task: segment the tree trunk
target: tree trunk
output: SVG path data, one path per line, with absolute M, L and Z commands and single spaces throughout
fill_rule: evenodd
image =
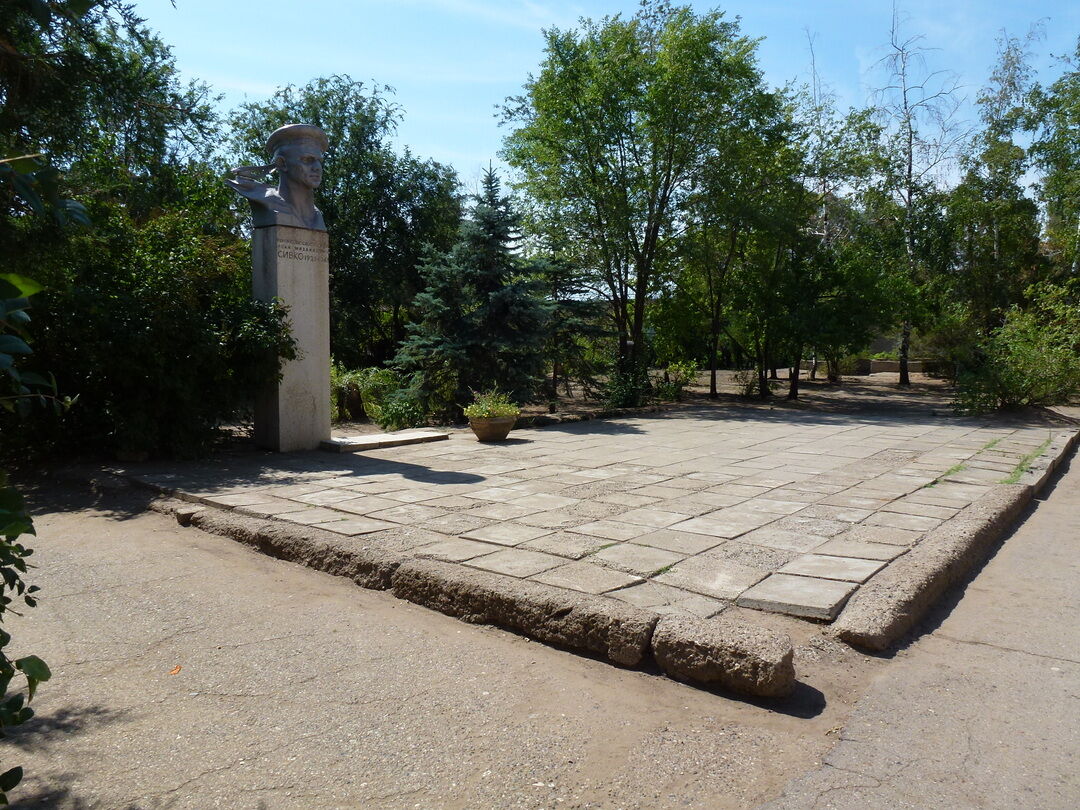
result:
M 771 394 L 767 374 L 768 366 L 767 368 L 768 360 L 766 349 L 759 344 L 757 351 L 756 368 L 758 379 L 758 395 L 760 399 L 767 399 Z
M 817 371 L 818 365 L 818 358 L 816 352 L 812 357 L 809 378 L 812 381 L 816 380 Z
M 714 340 L 710 350 L 710 390 L 709 395 L 710 399 L 718 399 L 717 373 L 718 366 L 717 357 L 717 347 Z
M 840 384 L 839 358 L 834 356 L 826 356 L 827 380 L 830 384 Z
M 789 391 L 787 395 L 787 399 L 792 400 L 798 399 L 800 378 L 802 353 L 800 348 L 795 354 L 794 363 L 790 371 L 789 378 Z
M 912 326 L 909 320 L 905 320 L 903 324 L 901 341 L 899 349 L 899 387 L 910 387 L 910 381 L 908 363 L 909 359 L 910 341 Z

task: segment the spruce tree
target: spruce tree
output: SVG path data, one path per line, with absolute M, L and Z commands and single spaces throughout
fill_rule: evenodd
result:
M 461 226 L 458 241 L 448 253 L 433 253 L 421 270 L 427 288 L 413 302 L 419 316 L 397 354 L 395 366 L 410 374 L 431 412 L 455 415 L 471 400 L 471 392 L 497 388 L 519 402 L 532 400 L 543 376 L 545 332 L 549 309 L 535 280 L 533 263 L 519 258 L 520 220 L 501 191 L 498 176 L 490 167 L 484 174 L 482 193 L 476 197 L 471 215 Z

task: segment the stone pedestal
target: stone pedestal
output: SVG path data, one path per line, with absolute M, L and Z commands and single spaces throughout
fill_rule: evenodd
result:
M 297 358 L 283 364 L 280 384 L 257 395 L 255 414 L 255 438 L 258 446 L 282 452 L 319 448 L 320 442 L 329 439 L 331 433 L 328 261 L 328 234 L 324 231 L 277 225 L 255 229 L 253 239 L 253 294 L 256 299 L 266 301 L 279 298 L 288 309 L 288 321 L 297 346 Z

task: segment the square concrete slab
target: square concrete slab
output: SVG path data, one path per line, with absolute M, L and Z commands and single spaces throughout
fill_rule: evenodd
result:
M 601 549 L 590 558 L 594 561 L 630 573 L 642 576 L 649 576 L 669 567 L 684 559 L 684 555 L 647 546 L 630 543 L 621 543 Z
M 468 565 L 497 573 L 520 578 L 525 578 L 565 563 L 565 559 L 553 555 L 537 552 L 512 548 L 499 551 L 471 559 Z
M 614 492 L 598 496 L 596 500 L 600 502 L 633 508 L 645 507 L 658 502 L 660 498 L 642 495 L 638 495 L 622 492 Z
M 851 529 L 851 524 L 841 521 L 810 517 L 806 517 L 801 513 L 787 516 L 772 524 L 770 528 L 823 537 L 832 537 Z
M 214 505 L 230 507 L 245 506 L 257 504 L 269 504 L 278 500 L 265 491 L 259 491 L 206 496 L 202 498 L 202 502 Z
M 807 503 L 798 501 L 789 501 L 781 500 L 769 497 L 760 497 L 745 502 L 743 506 L 748 509 L 754 511 L 759 511 L 781 515 L 790 515 L 805 508 Z
M 698 554 L 724 542 L 723 538 L 668 529 L 663 529 L 633 538 L 635 543 L 687 555 Z
M 779 515 L 762 512 L 750 515 L 743 513 L 737 515 L 723 514 L 729 510 L 722 510 L 675 524 L 671 528 L 678 531 L 688 532 L 726 539 L 734 538 L 758 528 L 781 517 Z
M 872 514 L 870 510 L 851 507 L 835 506 L 816 504 L 799 513 L 799 517 L 820 519 L 850 523 L 859 523 Z
M 336 488 L 329 488 L 302 495 L 293 496 L 293 500 L 312 505 L 326 505 L 338 502 L 347 501 L 357 497 L 356 493 L 346 489 Z
M 517 518 L 516 522 L 527 525 L 549 529 L 574 528 L 591 521 L 591 518 L 574 515 L 564 510 L 553 510 L 527 515 Z
M 717 615 L 730 606 L 729 602 L 710 598 L 653 582 L 643 583 L 611 592 L 611 597 L 642 608 L 650 609 L 663 614 L 688 615 L 700 618 L 710 618 Z
M 421 488 L 406 489 L 385 493 L 384 497 L 403 503 L 411 503 L 428 502 L 442 495 L 435 486 Z
M 814 553 L 835 556 L 887 561 L 891 560 L 903 553 L 905 549 L 900 546 L 851 540 L 843 538 L 834 538 L 815 548 Z
M 880 570 L 886 563 L 882 561 L 818 554 L 802 555 L 778 570 L 779 574 L 790 574 L 859 583 L 864 582 Z
M 636 525 L 609 520 L 592 521 L 579 526 L 574 530 L 578 533 L 588 534 L 617 541 L 627 541 L 649 532 L 649 527 Z
M 736 600 L 736 604 L 742 607 L 830 621 L 836 618 L 845 603 L 858 586 L 853 583 L 784 574 L 773 574 L 745 592 Z
M 809 551 L 822 543 L 827 537 L 780 529 L 768 526 L 744 534 L 739 537 L 739 542 L 757 545 L 769 548 L 800 552 Z
M 570 563 L 541 573 L 529 578 L 535 581 L 582 592 L 597 594 L 604 593 L 642 581 L 640 577 L 616 571 L 587 562 L 582 561 Z
M 493 550 L 493 546 L 485 543 L 457 538 L 451 538 L 415 548 L 414 553 L 419 556 L 454 562 L 461 562 L 485 554 L 490 554 Z
M 887 527 L 915 531 L 926 532 L 940 525 L 941 520 L 933 517 L 925 517 L 889 512 L 879 511 L 869 517 L 864 521 L 864 525 Z
M 368 534 L 395 527 L 397 525 L 377 520 L 360 517 L 315 524 L 313 527 L 348 536 L 355 536 Z
M 911 546 L 920 539 L 925 532 L 864 524 L 858 524 L 849 531 L 837 537 L 844 539 L 904 546 Z
M 508 503 L 523 507 L 529 507 L 536 511 L 548 511 L 566 508 L 578 503 L 579 499 L 543 493 L 535 493 L 509 499 Z
M 955 508 L 928 504 L 912 501 L 909 497 L 891 503 L 882 508 L 882 512 L 892 512 L 925 517 L 936 518 L 944 520 L 953 517 L 959 510 Z
M 721 599 L 733 599 L 764 577 L 762 570 L 737 562 L 699 556 L 686 559 L 675 565 L 669 570 L 655 577 L 653 581 L 674 586 L 700 594 Z
M 479 540 L 505 546 L 515 546 L 526 541 L 532 540 L 550 533 L 551 530 L 543 528 L 530 526 L 510 521 L 506 521 L 470 531 L 460 535 L 467 539 Z
M 534 506 L 526 506 L 515 503 L 499 503 L 491 502 L 469 509 L 469 515 L 498 520 L 509 520 L 538 512 L 542 510 Z M 476 500 L 471 503 L 476 504 Z
M 419 504 L 407 504 L 374 512 L 367 515 L 372 518 L 405 524 L 419 524 L 450 514 L 445 510 Z
M 323 507 L 309 507 L 303 510 L 276 515 L 280 519 L 304 525 L 309 525 L 347 519 L 350 515 Z
M 271 500 L 253 504 L 234 507 L 238 513 L 261 517 L 269 517 L 283 515 L 287 513 L 301 511 L 312 507 L 295 501 L 275 498 Z
M 367 514 L 383 509 L 392 508 L 400 505 L 400 503 L 389 498 L 378 496 L 357 496 L 355 492 L 351 492 L 352 497 L 347 500 L 335 501 L 332 508 L 336 511 L 343 511 L 352 514 Z
M 612 542 L 607 539 L 589 535 L 585 535 L 564 531 L 558 531 L 524 542 L 521 547 L 556 555 L 571 559 L 580 559 L 603 548 Z
M 495 521 L 475 515 L 471 512 L 457 512 L 448 514 L 417 524 L 411 524 L 446 535 L 459 535 L 492 525 Z
M 622 522 L 640 525 L 652 528 L 665 528 L 673 524 L 689 519 L 690 515 L 655 509 L 636 509 L 618 514 L 618 520 Z

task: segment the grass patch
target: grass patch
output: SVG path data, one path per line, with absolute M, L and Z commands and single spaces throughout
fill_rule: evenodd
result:
M 958 463 L 944 472 L 933 481 L 923 486 L 922 488 L 931 488 L 936 486 L 941 480 L 961 471 L 967 468 L 967 465 L 963 463 Z
M 582 558 L 594 555 L 600 551 L 621 544 L 617 542 L 611 542 L 586 553 Z
M 665 573 L 669 571 L 674 567 L 676 563 L 672 563 L 662 567 L 652 572 L 648 577 L 653 577 L 658 576 Z
M 998 444 L 1002 441 L 1001 437 L 993 440 L 984 445 L 981 449 L 980 452 L 994 448 Z
M 1042 455 L 1050 444 L 1051 439 L 1047 438 L 1041 445 L 1030 453 L 1024 456 L 1010 474 L 1010 475 L 998 482 L 1004 484 L 1012 484 L 1017 483 L 1022 475 L 1030 468 L 1031 464 L 1034 460 Z

